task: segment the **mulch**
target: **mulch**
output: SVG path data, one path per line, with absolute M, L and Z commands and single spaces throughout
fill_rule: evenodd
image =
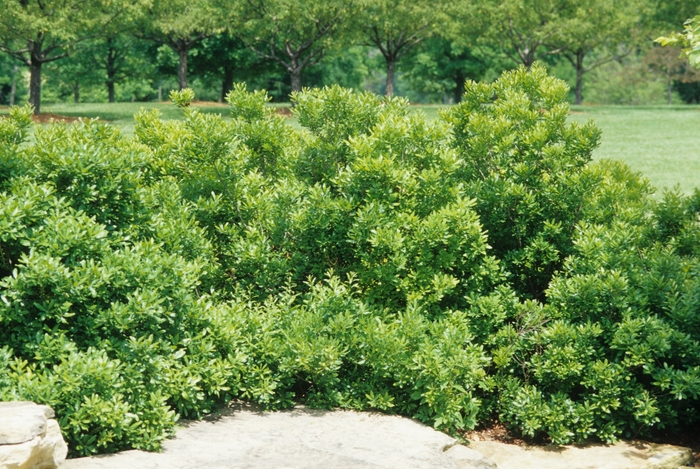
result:
M 471 431 L 464 432 L 463 437 L 469 441 L 496 441 L 501 443 L 510 444 L 521 446 L 543 446 L 549 444 L 549 442 L 522 438 L 514 435 L 501 423 L 496 421 L 492 421 L 484 424 Z M 695 460 L 694 467 L 700 468 L 700 428 L 687 429 L 681 433 L 660 433 L 653 438 L 647 440 L 658 444 L 659 443 L 691 448 L 694 454 Z
M 290 108 L 284 107 L 279 107 L 281 108 L 276 108 L 275 111 L 278 114 L 288 118 L 292 117 L 292 112 Z
M 40 113 L 40 114 L 32 116 L 32 120 L 36 123 L 44 124 L 54 122 L 60 122 L 71 123 L 79 120 L 79 117 L 65 116 L 57 114 L 51 113 Z

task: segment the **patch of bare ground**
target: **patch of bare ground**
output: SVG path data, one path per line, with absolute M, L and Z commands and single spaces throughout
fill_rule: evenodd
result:
M 279 107 L 281 108 L 276 108 L 275 111 L 278 114 L 288 118 L 292 117 L 292 112 L 290 108 L 284 107 Z
M 490 421 L 484 423 L 473 430 L 464 432 L 463 437 L 469 441 L 494 441 L 521 446 L 528 445 L 536 445 L 537 443 L 530 440 L 526 440 L 511 433 L 504 425 L 499 422 Z
M 195 106 L 212 107 L 228 107 L 229 105 L 230 104 L 216 101 L 200 101 L 194 100 L 191 104 Z
M 77 117 L 65 116 L 57 114 L 51 113 L 40 113 L 40 114 L 32 116 L 32 120 L 36 123 L 44 124 L 54 122 L 60 122 L 71 123 L 79 120 L 81 118 Z
M 488 421 L 473 430 L 464 432 L 462 435 L 467 441 L 496 441 L 502 443 L 520 446 L 545 446 L 552 443 L 548 441 L 523 438 L 515 435 L 506 428 L 502 423 L 495 421 Z M 700 468 L 700 428 L 689 428 L 680 433 L 661 433 L 652 438 L 644 438 L 648 441 L 656 443 L 666 444 L 689 448 L 693 451 L 694 457 L 694 467 Z

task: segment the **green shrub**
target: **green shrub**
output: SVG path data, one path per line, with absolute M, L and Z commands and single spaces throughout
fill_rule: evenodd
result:
M 656 200 L 649 183 L 620 162 L 589 162 L 600 135 L 594 125 L 568 125 L 565 86 L 537 66 L 507 73 L 493 84 L 467 83 L 463 102 L 430 124 L 403 99 L 386 99 L 333 87 L 293 95 L 300 131 L 289 126 L 266 105 L 268 95 L 237 85 L 228 97 L 231 118 L 197 111 L 191 90 L 172 93 L 184 119 L 164 122 L 156 110 L 138 113 L 133 140 L 98 122 L 31 128 L 29 108 L 13 108 L 0 130 L 0 399 L 30 399 L 55 408 L 73 456 L 131 448 L 157 449 L 179 417 L 197 417 L 234 398 L 251 399 L 272 410 L 303 402 L 313 406 L 379 410 L 411 416 L 449 432 L 473 428 L 482 419 L 497 418 L 520 433 L 561 443 L 596 438 L 607 442 L 697 422 L 700 399 L 700 191 L 687 198 L 672 190 Z
M 443 117 L 451 124 L 451 144 L 463 162 L 459 176 L 467 185 L 466 192 L 476 199 L 476 210 L 488 234 L 495 256 L 503 260 L 517 291 L 525 297 L 543 299 L 548 282 L 571 251 L 571 241 L 576 223 L 580 218 L 586 188 L 576 177 L 590 160 L 591 151 L 597 146 L 600 132 L 591 122 L 583 126 L 567 123 L 569 107 L 565 99 L 569 89 L 564 82 L 548 76 L 544 67 L 536 66 L 529 71 L 522 68 L 505 74 L 492 84 L 468 82 L 462 102 L 445 113 Z

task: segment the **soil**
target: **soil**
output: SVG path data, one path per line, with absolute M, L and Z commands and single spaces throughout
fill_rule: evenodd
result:
M 488 422 L 481 425 L 472 431 L 468 431 L 463 433 L 464 438 L 469 441 L 495 441 L 508 444 L 512 444 L 520 446 L 531 445 L 537 445 L 538 442 L 535 442 L 515 436 L 502 424 L 498 422 Z
M 194 100 L 191 104 L 195 106 L 212 107 L 229 107 L 229 104 L 216 101 L 200 101 Z
M 292 117 L 292 112 L 290 108 L 284 107 L 280 107 L 282 108 L 276 108 L 275 112 L 278 114 L 288 118 Z
M 32 116 L 32 120 L 36 123 L 45 124 L 45 123 L 56 122 L 62 121 L 68 123 L 74 122 L 80 119 L 77 117 L 65 116 L 57 114 L 49 113 L 40 113 L 40 114 Z
M 549 444 L 549 442 L 526 439 L 513 435 L 504 425 L 499 422 L 488 422 L 471 431 L 463 432 L 463 437 L 469 441 L 494 441 L 521 446 L 543 446 Z M 700 428 L 694 429 L 687 429 L 681 433 L 674 433 L 660 434 L 653 438 L 646 439 L 655 443 L 661 443 L 690 448 L 692 449 L 695 459 L 694 467 L 700 468 Z

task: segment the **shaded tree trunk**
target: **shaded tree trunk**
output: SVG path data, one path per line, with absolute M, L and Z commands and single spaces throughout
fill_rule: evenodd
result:
M 39 114 L 41 105 L 41 76 L 43 63 L 32 56 L 29 66 L 30 66 L 30 75 L 29 98 L 29 103 L 33 105 L 34 109 L 34 114 Z
M 107 52 L 107 59 L 105 64 L 105 68 L 107 79 L 105 83 L 108 91 L 108 103 L 115 103 L 115 88 L 116 76 L 118 72 L 117 59 L 118 53 L 117 49 L 113 46 L 114 42 L 114 38 L 107 38 L 106 42 L 108 47 Z
M 234 71 L 233 67 L 229 66 L 224 66 L 224 74 L 222 82 L 222 86 L 221 93 L 220 102 L 224 102 L 227 95 L 233 88 L 233 77 Z
M 108 92 L 108 102 L 110 103 L 114 103 L 115 101 L 115 85 L 114 81 L 107 81 L 106 84 Z
M 576 74 L 575 105 L 581 105 L 583 100 L 582 91 L 583 76 L 585 72 L 583 62 L 585 55 L 582 50 L 578 50 L 576 54 L 575 64 Z
M 302 69 L 296 61 L 297 60 L 293 60 L 291 65 L 288 69 L 290 74 L 291 88 L 292 92 L 300 92 L 302 88 L 301 81 L 301 73 Z
M 667 75 L 667 105 L 672 105 L 672 98 L 673 82 L 671 78 L 671 74 L 669 72 Z
M 387 73 L 385 89 L 385 96 L 390 97 L 394 95 L 395 73 L 395 69 L 396 57 L 386 57 L 386 69 Z
M 454 103 L 456 104 L 460 103 L 465 89 L 466 78 L 464 74 L 461 70 L 458 70 L 455 79 L 455 85 L 456 85 L 454 93 Z
M 74 85 L 73 89 L 74 95 L 74 103 L 79 103 L 80 101 L 80 86 L 79 82 L 76 82 Z
M 13 68 L 13 72 L 12 77 L 10 93 L 9 104 L 10 106 L 14 106 L 16 97 L 16 79 L 18 71 L 18 67 L 16 64 Z
M 189 47 L 181 43 L 177 51 L 179 56 L 178 73 L 178 82 L 180 90 L 187 88 L 187 71 L 188 57 Z

